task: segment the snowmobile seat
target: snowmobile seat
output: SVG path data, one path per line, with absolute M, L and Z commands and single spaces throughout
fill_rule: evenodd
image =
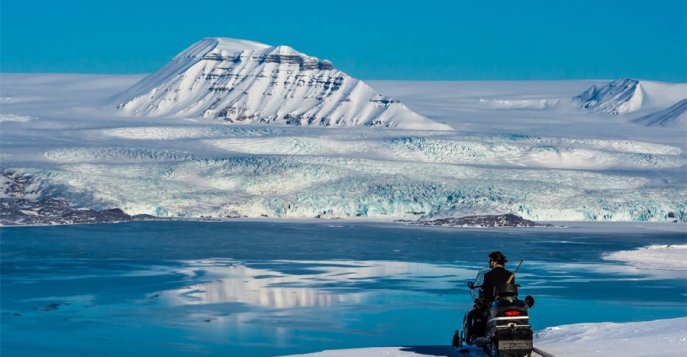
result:
M 517 286 L 516 284 L 508 283 L 503 283 L 501 284 L 496 284 L 495 289 L 495 295 L 499 298 L 513 297 L 517 296 L 518 292 Z

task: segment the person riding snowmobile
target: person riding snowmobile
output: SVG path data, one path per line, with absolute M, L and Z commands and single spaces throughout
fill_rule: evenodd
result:
M 464 315 L 462 331 L 456 330 L 453 336 L 452 346 L 456 348 L 462 347 L 464 343 L 481 347 L 489 357 L 521 357 L 530 356 L 534 350 L 533 343 L 533 332 L 529 320 L 529 309 L 534 306 L 534 298 L 528 295 L 522 300 L 518 298 L 518 285 L 514 283 L 516 269 L 513 273 L 504 268 L 507 258 L 500 252 L 494 251 L 489 254 L 489 268 L 485 268 L 479 271 L 474 281 L 468 281 L 467 285 L 470 290 L 470 295 L 474 302 L 473 309 Z M 469 350 L 461 349 L 462 353 Z M 479 294 L 475 296 L 477 289 Z
M 494 290 L 497 285 L 505 283 L 511 283 L 515 285 L 514 274 L 506 269 L 505 270 L 505 265 L 508 261 L 504 255 L 499 251 L 494 251 L 489 254 L 489 266 L 491 270 L 484 275 L 484 281 L 482 285 L 482 293 L 486 301 L 487 305 L 495 299 L 495 294 Z
M 489 254 L 489 271 L 483 274 L 478 274 L 478 281 L 482 275 L 483 280 L 480 285 L 479 297 L 475 302 L 475 306 L 467 315 L 467 321 L 469 321 L 470 329 L 472 331 L 471 336 L 483 336 L 486 328 L 488 310 L 490 305 L 495 300 L 495 294 L 494 290 L 497 285 L 505 283 L 511 283 L 515 284 L 513 273 L 504 268 L 507 261 L 506 257 L 499 251 L 494 251 Z

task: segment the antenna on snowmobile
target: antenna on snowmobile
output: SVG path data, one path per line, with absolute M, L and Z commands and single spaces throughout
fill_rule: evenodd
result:
M 514 279 L 515 275 L 518 271 L 524 260 L 522 259 L 521 259 L 518 265 L 515 270 L 511 275 L 507 281 L 508 284 L 512 283 L 513 279 Z
M 514 273 L 517 273 L 524 260 L 522 259 L 521 259 L 517 267 L 516 268 Z

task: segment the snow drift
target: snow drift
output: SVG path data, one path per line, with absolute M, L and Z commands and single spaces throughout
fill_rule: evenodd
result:
M 664 320 L 624 323 L 584 323 L 551 327 L 535 333 L 535 345 L 544 350 L 556 356 L 624 356 L 628 357 L 653 356 L 683 356 L 687 347 L 687 318 L 677 318 Z
M 687 272 L 687 244 L 679 245 L 654 245 L 656 244 L 633 250 L 621 251 L 606 254 L 602 257 L 606 260 L 624 261 L 631 265 L 644 270 L 670 270 Z
M 551 327 L 535 332 L 535 346 L 540 349 L 555 356 L 578 357 L 597 356 L 601 357 L 612 356 L 642 357 L 647 356 L 655 356 L 674 357 L 683 356 L 687 346 L 687 318 L 677 318 L 664 320 L 624 323 L 584 323 Z M 379 356 L 402 357 L 434 355 L 435 356 L 484 356 L 477 348 L 470 348 L 466 354 L 457 353 L 448 346 L 409 346 L 407 347 L 377 347 L 350 349 L 332 350 L 293 356 L 312 357 L 354 357 Z

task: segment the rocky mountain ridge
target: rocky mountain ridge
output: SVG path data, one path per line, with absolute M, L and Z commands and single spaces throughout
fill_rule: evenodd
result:
M 334 67 L 331 62 L 303 54 L 287 46 L 270 46 L 254 42 L 222 38 L 208 38 L 200 41 L 182 52 L 164 67 L 112 99 L 120 111 L 126 115 L 150 117 L 197 117 L 217 119 L 232 123 L 271 123 L 302 126 L 372 126 L 416 129 L 451 130 L 450 126 L 430 120 L 414 112 L 398 101 L 380 94 L 363 82 L 350 76 Z
M 73 208 L 67 200 L 52 197 L 43 194 L 42 183 L 30 175 L 7 169 L 0 169 L 0 181 L 2 188 L 0 199 L 0 226 L 25 225 L 45 225 L 68 224 L 101 223 L 109 223 L 156 218 L 148 215 L 138 215 L 132 216 L 127 214 L 120 209 L 116 208 L 101 210 L 95 210 L 87 208 Z
M 687 124 L 687 98 L 686 98 L 665 109 L 654 112 L 635 119 L 634 118 L 633 122 L 647 126 L 655 126 L 668 127 Z
M 645 99 L 646 94 L 639 80 L 626 78 L 622 78 L 602 85 L 594 85 L 574 98 L 575 101 L 581 102 L 581 107 L 586 110 L 598 112 L 602 112 L 614 115 L 622 114 L 640 110 Z

